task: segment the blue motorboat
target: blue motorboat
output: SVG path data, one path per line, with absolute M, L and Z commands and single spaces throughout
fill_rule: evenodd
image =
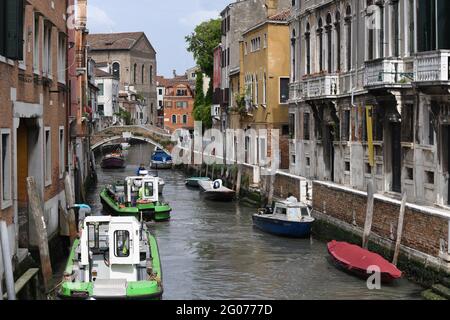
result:
M 310 236 L 313 223 L 315 219 L 311 216 L 311 212 L 309 208 L 306 204 L 300 202 L 282 201 L 278 201 L 273 207 L 262 209 L 252 217 L 254 226 L 263 231 L 269 233 L 281 236 L 300 238 L 305 238 Z
M 172 168 L 173 163 L 171 155 L 170 155 L 163 150 L 159 149 L 158 149 L 152 154 L 151 161 L 151 168 L 154 169 L 168 169 Z

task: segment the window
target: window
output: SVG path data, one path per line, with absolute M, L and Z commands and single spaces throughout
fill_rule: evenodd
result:
M 309 139 L 310 141 L 310 114 L 305 112 L 303 115 L 304 119 L 303 124 L 303 128 L 304 140 L 308 141 Z
M 158 89 L 158 93 L 159 95 L 163 95 L 163 89 Z
M 39 42 L 40 36 L 40 30 L 39 15 L 36 11 L 34 14 L 34 38 L 33 59 L 33 67 L 35 72 L 39 72 L 40 60 L 40 40 Z
M 367 174 L 371 174 L 372 172 L 372 168 L 369 163 L 365 163 L 365 173 Z
M 408 0 L 408 25 L 409 31 L 408 29 L 409 40 L 408 42 L 409 46 L 409 50 L 410 54 L 414 53 L 415 51 L 415 24 L 414 17 L 415 13 L 414 2 L 416 0 Z
M 289 113 L 289 135 L 292 140 L 295 136 L 295 113 Z
M 145 82 L 145 76 L 144 78 L 145 72 L 145 67 L 146 66 L 142 65 L 141 72 L 141 83 L 144 84 Z
M 296 79 L 296 35 L 295 28 L 292 32 L 291 43 L 291 75 L 292 81 L 295 81 Z
M 58 82 L 63 83 L 67 82 L 66 81 L 66 62 L 67 54 L 66 56 L 67 51 L 66 44 L 66 38 L 64 34 L 63 33 L 59 33 L 58 44 Z
M 400 43 L 399 28 L 399 2 L 397 1 L 393 1 L 392 6 L 392 15 L 393 35 L 393 55 L 397 57 L 398 56 L 400 55 L 399 48 Z
M 11 138 L 10 129 L 0 129 L 1 135 L 0 146 L 1 154 L 0 164 L 1 172 L 1 191 L 2 197 L 1 208 L 4 208 L 9 205 L 12 198 L 12 180 L 11 173 L 12 169 L 11 164 Z
M 115 252 L 115 256 L 120 258 L 123 257 L 129 257 L 130 253 L 130 235 L 128 231 L 124 230 L 119 230 L 121 231 L 116 231 L 114 232 Z
M 172 101 L 166 101 L 165 103 L 165 107 L 168 108 L 172 108 Z
M 133 83 L 136 84 L 137 80 L 137 64 L 134 64 L 133 69 Z
M 51 173 L 52 168 L 51 147 L 51 129 L 47 127 L 45 129 L 45 142 L 44 140 L 45 145 L 44 147 L 45 153 L 44 158 L 45 156 L 45 175 L 44 173 L 45 179 L 45 185 L 47 186 L 51 184 L 52 176 L 52 171 Z
M 341 28 L 340 13 L 338 10 L 336 13 L 336 20 L 335 24 L 336 36 L 336 71 L 340 71 L 341 69 Z
M 120 64 L 118 62 L 114 62 L 112 66 L 113 72 L 113 76 L 118 79 L 120 78 Z
M 64 174 L 65 168 L 65 144 L 64 127 L 60 127 L 59 130 L 59 177 L 62 178 Z
M 307 23 L 306 28 L 305 38 L 306 46 L 306 74 L 310 74 L 311 72 L 311 50 L 310 31 L 310 25 L 311 24 Z
M 159 107 L 163 107 L 163 102 L 164 101 L 160 100 L 158 102 Z
M 11 59 L 22 61 L 24 57 L 23 55 L 24 49 L 23 34 L 24 36 L 24 2 L 21 0 L 12 1 L 14 0 L 7 1 L 3 0 L 0 3 L 0 25 L 0 55 L 5 56 Z
M 318 47 L 319 65 L 319 72 L 320 72 L 324 69 L 323 60 L 323 23 L 321 18 L 320 17 L 318 24 L 317 35 Z
M 259 103 L 258 94 L 259 96 L 259 84 L 258 77 L 259 76 L 255 75 L 254 76 L 255 82 L 254 80 L 255 88 L 255 97 L 254 102 L 257 107 Z
M 187 115 L 183 115 L 182 118 L 182 122 L 183 124 L 187 124 Z
M 172 123 L 175 124 L 177 123 L 177 116 L 176 115 L 172 115 Z
M 285 78 L 280 78 L 280 104 L 285 104 L 288 102 L 289 96 L 289 83 L 290 79 L 287 77 L 283 77 Z
M 104 84 L 102 83 L 100 83 L 97 85 L 99 90 L 98 94 L 99 96 L 103 96 L 104 94 Z
M 306 166 L 309 167 L 311 166 L 311 158 L 310 157 L 306 157 Z
M 154 187 L 153 182 L 145 182 L 143 188 L 144 193 L 144 197 L 147 198 L 153 197 L 154 193 Z
M 326 18 L 326 22 L 327 24 L 325 28 L 326 29 L 327 45 L 327 49 L 326 47 L 327 53 L 327 69 L 328 73 L 332 73 L 332 49 L 333 45 L 332 40 L 332 24 L 331 26 L 332 21 L 331 14 L 328 14 Z
M 433 184 L 435 183 L 434 178 L 434 172 L 432 171 L 427 171 L 425 172 L 426 182 L 428 184 Z
M 98 115 L 99 114 L 100 116 L 104 116 L 104 105 L 100 104 L 97 106 Z
M 177 89 L 177 91 L 176 95 L 179 96 L 187 96 L 188 94 L 187 95 L 187 90 L 185 89 Z
M 257 37 L 251 40 L 251 52 L 259 51 L 261 48 L 261 38 L 259 37 Z
M 52 26 L 48 23 L 46 23 L 44 27 L 44 37 L 43 58 L 43 71 L 45 76 L 50 77 L 51 77 L 52 67 L 52 54 L 51 49 L 52 49 L 51 45 L 52 41 Z
M 347 67 L 347 71 L 350 71 L 352 67 L 352 44 L 353 46 L 352 39 L 352 16 L 351 7 L 347 5 L 346 11 L 346 15 L 345 19 L 347 39 L 346 40 L 347 47 L 346 52 L 347 59 L 346 63 Z
M 263 102 L 262 100 L 263 105 L 266 105 L 267 103 L 267 77 L 266 73 L 264 73 L 263 80 L 263 98 L 262 96 Z
M 351 162 L 347 161 L 345 163 L 345 170 L 346 172 L 350 172 L 350 163 Z
M 350 110 L 344 110 L 343 114 L 342 125 L 342 141 L 349 141 L 350 139 Z
M 178 108 L 186 109 L 188 106 L 188 102 L 184 101 L 177 101 L 176 106 Z
M 406 179 L 409 180 L 413 180 L 414 176 L 413 178 L 413 168 L 409 167 L 406 167 Z

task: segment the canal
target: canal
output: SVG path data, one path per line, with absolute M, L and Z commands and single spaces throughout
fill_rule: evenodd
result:
M 420 299 L 421 287 L 403 278 L 394 285 L 382 286 L 382 290 L 368 290 L 365 282 L 335 268 L 328 260 L 328 255 L 325 243 L 314 239 L 286 239 L 263 233 L 253 228 L 251 216 L 256 209 L 243 206 L 236 203 L 216 203 L 203 200 L 198 190 L 187 189 L 184 183 L 185 176 L 181 171 L 160 170 L 158 175 L 166 181 L 163 198 L 173 208 L 172 219 L 168 222 L 149 225 L 157 237 L 163 266 L 164 299 L 390 299 Z M 148 164 L 153 147 L 146 144 L 136 144 L 129 149 L 127 169 L 116 171 L 104 171 L 98 167 L 98 184 L 90 190 L 88 199 L 95 212 L 101 212 L 102 208 L 99 198 L 100 188 L 104 185 L 133 174 L 140 163 Z

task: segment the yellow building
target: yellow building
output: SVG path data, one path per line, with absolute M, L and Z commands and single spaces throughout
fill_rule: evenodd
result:
M 239 118 L 240 128 L 249 129 L 280 129 L 281 168 L 288 167 L 289 163 L 288 154 L 288 106 L 290 71 L 290 43 L 289 28 L 287 22 L 290 13 L 288 9 L 277 14 L 270 16 L 264 21 L 244 32 L 241 44 L 241 53 L 239 77 L 233 76 L 232 88 L 237 88 L 236 81 L 239 86 L 239 94 L 236 90 L 230 90 L 233 97 L 230 115 L 230 122 L 235 126 Z

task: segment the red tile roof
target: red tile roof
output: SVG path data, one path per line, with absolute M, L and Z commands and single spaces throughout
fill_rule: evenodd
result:
M 291 11 L 291 9 L 286 9 L 273 15 L 269 17 L 268 16 L 268 20 L 273 21 L 287 21 L 288 17 L 289 18 Z
M 88 42 L 91 50 L 129 50 L 133 48 L 133 47 L 141 37 L 145 35 L 144 32 L 131 32 L 127 33 L 119 33 L 97 34 L 88 34 Z

